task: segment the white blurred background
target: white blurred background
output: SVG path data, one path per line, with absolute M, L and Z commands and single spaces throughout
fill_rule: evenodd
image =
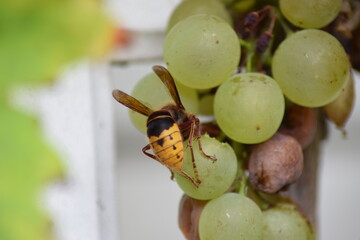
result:
M 182 194 L 175 182 L 170 181 L 170 174 L 168 170 L 155 161 L 144 156 L 141 150 L 146 143 L 146 137 L 132 126 L 128 117 L 127 109 L 114 101 L 111 96 L 111 89 L 117 88 L 130 93 L 137 80 L 151 71 L 151 65 L 161 64 L 161 53 L 163 37 L 163 30 L 170 13 L 179 0 L 158 0 L 154 1 L 142 0 L 108 0 L 109 10 L 117 20 L 134 34 L 132 45 L 114 55 L 112 60 L 128 60 L 128 65 L 111 65 L 107 63 L 79 63 L 72 66 L 61 76 L 56 84 L 40 90 L 23 93 L 25 99 L 31 102 L 39 114 L 47 136 L 62 156 L 68 174 L 66 179 L 49 187 L 45 194 L 46 199 L 44 203 L 53 217 L 55 232 L 58 240 L 137 240 L 141 239 L 158 240 L 179 240 L 184 239 L 178 227 L 177 220 L 178 203 Z M 318 233 L 320 240 L 360 240 L 360 210 L 358 204 L 360 200 L 360 117 L 359 98 L 357 98 L 353 114 L 346 128 L 348 135 L 345 140 L 340 132 L 329 124 L 329 137 L 324 143 L 319 175 L 318 214 L 319 218 Z M 356 92 L 360 94 L 360 78 L 357 74 L 356 85 Z

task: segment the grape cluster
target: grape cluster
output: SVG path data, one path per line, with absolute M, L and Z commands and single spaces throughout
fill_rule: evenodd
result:
M 164 63 L 175 80 L 181 98 L 187 111 L 197 115 L 213 116 L 213 120 L 202 124 L 201 140 L 203 152 L 199 150 L 198 139 L 194 137 L 192 144 L 193 153 L 187 148 L 183 162 L 183 171 L 193 178 L 197 173 L 202 182 L 197 187 L 181 174 L 174 171 L 175 180 L 184 192 L 179 211 L 179 224 L 186 238 L 193 240 L 236 240 L 289 239 L 298 240 L 315 239 L 314 230 L 295 202 L 278 195 L 282 191 L 298 180 L 302 173 L 304 165 L 303 151 L 311 144 L 317 131 L 318 121 L 325 113 L 339 128 L 343 128 L 351 112 L 354 98 L 354 86 L 349 58 L 342 45 L 331 33 L 322 28 L 335 23 L 343 5 L 341 0 L 304 1 L 284 0 L 275 1 L 255 0 L 183 0 L 173 12 L 168 23 L 163 51 Z M 142 78 L 131 95 L 154 109 L 158 109 L 172 101 L 165 88 L 156 75 L 152 73 Z M 130 115 L 134 125 L 142 131 L 146 131 L 146 118 L 130 109 Z M 149 89 L 157 89 L 155 96 L 148 94 Z M 210 161 L 204 153 L 215 157 L 217 161 Z M 276 195 L 275 201 L 268 198 Z M 197 167 L 196 172 L 192 157 Z

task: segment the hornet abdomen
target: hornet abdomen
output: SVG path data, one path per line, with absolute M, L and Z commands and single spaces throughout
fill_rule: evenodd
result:
M 156 111 L 149 116 L 147 123 L 147 133 L 149 140 L 151 149 L 159 161 L 170 169 L 180 171 L 182 168 L 182 162 L 184 155 L 183 139 L 178 125 L 176 123 L 168 111 Z

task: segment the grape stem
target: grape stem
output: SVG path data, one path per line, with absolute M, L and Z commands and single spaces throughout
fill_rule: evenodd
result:
M 226 8 L 230 9 L 232 7 L 238 2 L 240 1 L 238 0 L 232 0 L 232 1 L 228 3 L 224 6 L 226 6 Z
M 231 191 L 237 192 L 242 195 L 246 196 L 247 194 L 247 187 L 248 181 L 247 183 L 247 178 L 243 170 L 243 162 L 246 157 L 246 150 L 245 150 L 243 145 L 238 142 L 230 140 L 229 143 L 233 149 L 237 157 L 238 161 L 238 168 L 236 176 L 236 180 L 234 181 L 233 190 Z
M 271 19 L 269 28 L 267 32 L 272 35 L 272 33 L 274 29 L 276 18 L 277 17 L 276 14 L 272 13 L 271 15 Z
M 269 5 L 267 5 L 260 10 L 252 12 L 247 15 L 243 21 L 243 26 L 245 31 L 253 37 L 250 37 L 251 40 L 246 41 L 240 38 L 240 46 L 246 51 L 246 55 L 245 66 L 246 72 L 252 72 L 254 71 L 263 72 L 262 63 L 261 59 L 267 60 L 268 57 L 271 57 L 271 54 L 269 50 L 272 44 L 273 32 L 277 17 L 275 13 L 271 11 L 273 7 Z M 254 37 L 255 28 L 262 25 L 258 25 L 267 17 L 271 18 L 270 19 L 270 23 L 267 30 L 259 37 Z
M 227 137 L 222 131 L 221 132 L 216 138 L 218 141 L 223 142 L 224 142 Z
M 246 151 L 244 148 L 244 146 L 238 142 L 234 141 L 231 141 L 230 143 L 237 157 L 238 161 L 238 166 L 237 177 L 236 179 L 237 183 L 235 189 L 235 191 L 244 196 L 247 196 L 247 191 L 249 182 L 243 170 L 243 162 L 246 157 L 247 152 Z
M 244 146 L 238 142 L 234 141 L 231 141 L 231 145 L 234 151 L 238 158 L 239 162 L 242 162 L 242 158 L 243 159 L 247 156 L 243 154 L 246 154 L 246 151 L 244 150 Z
M 267 31 L 266 31 L 261 35 L 257 41 L 256 46 L 256 51 L 257 55 L 261 58 L 260 62 L 259 60 L 257 66 L 257 71 L 260 72 L 264 72 L 266 75 L 266 71 L 263 70 L 263 63 L 268 63 L 268 65 L 271 65 L 271 60 L 272 56 L 271 51 L 271 47 L 273 43 L 273 34 L 274 28 L 276 21 L 276 15 L 273 13 L 271 13 L 270 18 L 270 24 Z
M 258 191 L 252 188 L 253 191 L 255 196 L 257 199 L 257 204 L 259 205 L 260 209 L 264 211 L 264 210 L 268 209 L 271 205 Z
M 240 179 L 240 185 L 238 193 L 244 196 L 247 196 L 247 182 L 248 182 L 245 177 L 244 174 Z
M 254 35 L 257 31 L 256 30 L 260 25 L 261 22 L 266 18 L 272 7 L 270 5 L 266 5 L 266 6 L 259 10 L 248 13 L 242 21 L 243 32 L 243 37 L 247 38 L 251 36 L 254 37 Z
M 252 64 L 254 56 L 254 52 L 253 51 L 249 51 L 248 56 L 247 54 L 246 65 L 246 72 L 252 72 Z
M 240 38 L 239 41 L 240 42 L 240 46 L 245 48 L 247 50 L 252 50 L 252 44 L 251 43 Z
M 289 27 L 289 26 L 286 22 L 278 8 L 274 7 L 272 7 L 272 13 L 275 14 L 278 21 L 282 27 L 285 33 L 287 38 L 295 32 Z
M 254 53 L 255 43 L 252 41 L 246 41 L 242 39 L 239 39 L 240 43 L 240 46 L 245 48 L 247 53 L 246 60 L 246 72 L 252 72 L 252 71 L 253 63 L 252 65 L 253 59 L 255 54 Z

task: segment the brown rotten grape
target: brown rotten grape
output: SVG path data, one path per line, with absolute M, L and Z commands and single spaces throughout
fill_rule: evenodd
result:
M 256 189 L 268 193 L 275 193 L 277 192 L 286 186 L 296 181 L 301 175 L 303 168 L 303 155 L 301 146 L 295 138 L 281 133 L 276 133 L 273 137 L 265 142 L 259 144 L 253 148 L 249 160 L 249 178 L 251 185 Z
M 280 132 L 291 136 L 295 138 L 301 145 L 304 150 L 313 140 L 316 132 L 317 126 L 317 112 L 314 108 L 305 107 L 293 104 L 286 108 L 284 119 L 280 129 Z
M 178 219 L 179 223 L 179 226 L 186 239 L 191 240 L 199 240 L 198 226 L 200 215 L 202 211 L 203 208 L 208 201 L 194 199 L 184 194 L 180 202 L 179 211 L 179 215 Z

